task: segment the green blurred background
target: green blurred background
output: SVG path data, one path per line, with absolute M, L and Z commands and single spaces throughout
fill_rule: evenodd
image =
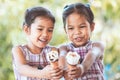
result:
M 55 30 L 54 33 L 53 38 L 50 43 L 52 45 L 57 46 L 62 43 L 66 42 L 67 40 L 65 33 L 63 29 L 62 16 L 63 7 L 67 4 L 78 2 L 88 3 L 89 1 L 93 1 L 91 7 L 93 11 L 95 16 L 95 20 L 94 20 L 96 24 L 95 30 L 92 35 L 91 39 L 94 40 L 100 40 L 104 42 L 106 46 L 105 50 L 104 59 L 104 63 L 105 67 L 104 72 L 105 80 L 120 80 L 120 33 L 119 35 L 120 29 L 120 0 L 0 0 L 0 46 L 1 44 L 0 51 L 0 80 L 14 80 L 14 76 L 12 68 L 12 59 L 11 50 L 12 46 L 14 46 L 20 44 L 24 44 L 26 41 L 26 39 L 23 32 L 21 28 L 23 20 L 25 9 L 34 6 L 43 6 L 51 10 L 55 16 L 56 18 Z

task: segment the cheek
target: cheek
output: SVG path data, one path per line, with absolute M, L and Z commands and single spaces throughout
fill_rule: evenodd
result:
M 87 31 L 86 32 L 86 36 L 89 37 L 90 37 L 91 33 L 91 31 L 89 30 Z
M 53 34 L 54 33 L 50 33 L 48 34 L 50 39 L 52 38 Z
M 71 32 L 67 32 L 67 36 L 70 40 L 72 37 L 72 33 Z
M 50 38 L 52 38 L 52 36 L 54 35 L 50 34 Z
M 41 35 L 41 33 L 37 31 L 34 31 L 32 34 L 33 37 L 39 37 L 37 36 Z

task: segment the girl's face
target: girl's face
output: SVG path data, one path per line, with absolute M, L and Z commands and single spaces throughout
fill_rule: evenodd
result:
M 44 48 L 49 42 L 51 40 L 54 27 L 54 23 L 48 18 L 42 17 L 36 17 L 36 18 L 33 23 L 32 23 L 30 28 L 29 29 L 28 34 L 28 38 L 30 45 L 35 46 L 40 48 Z
M 94 22 L 91 26 L 90 24 L 85 17 L 86 16 L 81 15 L 80 17 L 80 15 L 76 13 L 73 13 L 69 15 L 66 20 L 66 24 L 65 29 L 66 27 L 66 32 L 70 41 L 72 41 L 74 46 L 77 47 L 85 45 L 90 38 L 91 32 L 93 31 L 94 27 Z

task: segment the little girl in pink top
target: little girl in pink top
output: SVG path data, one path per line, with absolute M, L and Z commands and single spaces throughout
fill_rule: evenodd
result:
M 12 51 L 13 59 L 13 66 L 15 77 L 16 80 L 45 80 L 56 79 L 60 79 L 62 76 L 62 70 L 58 67 L 55 69 L 53 69 L 50 65 L 46 56 L 46 54 L 52 50 L 52 49 L 57 50 L 57 49 L 53 47 L 48 45 L 52 37 L 54 27 L 55 19 L 53 15 L 52 15 L 50 11 L 45 8 L 41 7 L 33 7 L 26 10 L 24 19 L 23 30 L 25 32 L 28 42 L 28 43 L 24 45 L 20 45 L 13 47 Z
M 60 58 L 60 65 L 64 67 L 62 68 L 67 67 L 62 65 L 66 65 L 66 60 L 65 58 L 68 52 L 77 52 L 79 54 L 80 58 L 78 65 L 70 69 L 67 69 L 65 68 L 67 75 L 65 75 L 66 80 L 104 80 L 103 73 L 103 59 L 104 45 L 100 42 L 94 42 L 90 40 L 90 36 L 91 36 L 93 29 L 94 31 L 95 23 L 92 21 L 94 20 L 94 16 L 89 5 L 88 4 L 76 3 L 75 4 L 71 4 L 64 7 L 63 16 L 63 18 L 64 28 L 70 42 L 63 45 L 59 48 L 61 57 Z

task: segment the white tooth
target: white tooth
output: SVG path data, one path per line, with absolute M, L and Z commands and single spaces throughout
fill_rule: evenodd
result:
M 44 42 L 48 40 L 42 39 L 40 40 Z

